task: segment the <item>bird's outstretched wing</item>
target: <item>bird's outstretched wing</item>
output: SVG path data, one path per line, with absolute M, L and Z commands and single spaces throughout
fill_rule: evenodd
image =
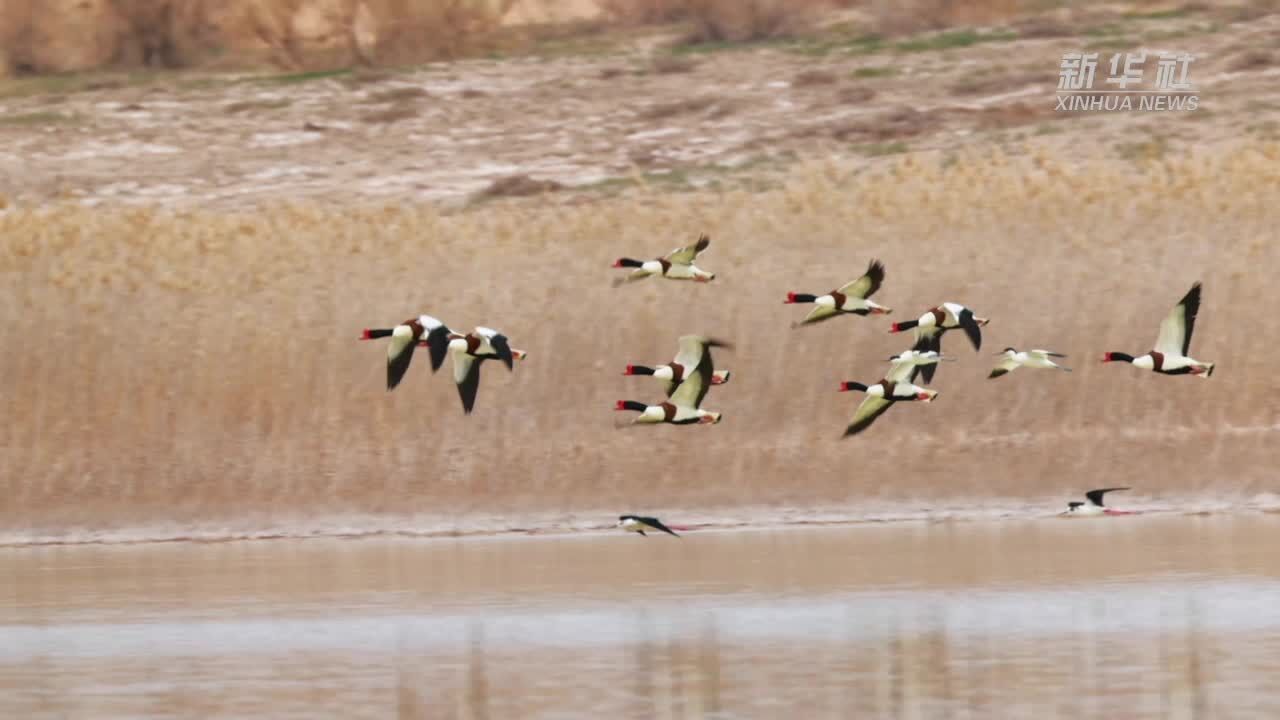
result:
M 497 356 L 509 370 L 513 370 L 514 357 L 507 337 L 500 333 L 492 335 L 489 339 L 489 343 L 493 348 Z
M 397 335 L 393 334 L 388 345 L 387 354 L 387 391 L 392 390 L 399 385 L 410 365 L 416 344 L 411 335 L 407 334 Z
M 849 422 L 844 433 L 844 438 L 860 433 L 868 427 L 894 403 L 883 398 L 868 395 L 858 407 Z
M 457 386 L 465 414 L 470 414 L 474 406 L 479 384 L 481 360 L 471 356 L 464 351 L 459 351 L 452 354 L 454 375 L 454 380 Z
M 813 308 L 806 316 L 803 320 L 793 323 L 791 327 L 795 328 L 816 323 L 832 318 L 839 314 L 835 308 L 818 305 Z
M 700 235 L 697 241 L 693 244 L 680 248 L 675 249 L 662 258 L 673 264 L 682 265 L 691 265 L 699 254 L 709 247 L 710 239 L 705 233 Z
M 890 368 L 883 378 L 895 383 L 910 383 L 923 366 L 911 360 L 895 360 L 890 362 Z M 928 366 L 932 366 L 931 362 Z
M 647 526 L 660 531 L 679 537 L 679 535 L 669 528 L 658 519 L 653 517 L 639 517 L 638 520 Z
M 433 373 L 437 371 L 443 364 L 447 355 L 450 331 L 448 327 L 442 324 L 433 328 L 429 331 L 425 340 L 428 350 Z
M 1055 358 L 1066 358 L 1067 355 L 1042 349 L 1033 349 L 1028 352 L 1034 356 L 1044 359 Z
M 993 368 L 988 377 L 988 379 L 996 378 L 1008 373 L 1020 367 L 1020 363 L 1013 357 L 1005 357 L 1005 359 Z
M 867 270 L 863 275 L 839 288 L 838 292 L 854 297 L 866 299 L 879 290 L 884 278 L 884 266 L 879 260 L 872 260 Z
M 695 409 L 699 408 L 709 389 L 714 368 L 709 347 L 730 347 L 725 342 L 701 336 L 690 335 L 679 338 L 680 350 L 675 359 L 687 369 L 684 380 L 670 397 L 671 401 L 676 405 Z
M 1131 488 L 1125 487 L 1114 487 L 1112 488 L 1096 489 L 1085 493 L 1086 498 L 1095 505 L 1100 506 L 1104 506 L 1103 497 L 1107 492 L 1128 490 Z
M 972 311 L 966 308 L 959 314 L 958 319 L 960 326 L 964 331 L 973 346 L 975 350 L 980 350 L 982 342 L 981 331 L 980 327 L 975 319 Z
M 917 326 L 916 331 L 916 340 L 911 350 L 918 352 L 927 352 L 932 351 L 941 353 L 940 343 L 941 339 L 941 332 L 935 327 L 921 328 Z M 931 383 L 937 367 L 936 363 L 927 365 L 917 366 L 907 378 L 908 382 L 913 382 L 917 374 L 923 376 L 925 384 Z
M 1201 284 L 1197 281 L 1180 301 L 1161 322 L 1158 337 L 1153 348 L 1160 353 L 1187 356 L 1197 314 L 1200 306 Z

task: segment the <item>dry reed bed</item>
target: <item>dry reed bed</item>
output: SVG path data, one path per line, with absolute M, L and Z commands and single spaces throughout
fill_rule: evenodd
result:
M 1271 485 L 1274 432 L 1280 387 L 1264 353 L 1280 327 L 1267 299 L 1278 252 L 1271 236 L 1280 222 L 1278 144 L 1175 156 L 1143 167 L 1112 159 L 1072 160 L 1034 148 L 1025 156 L 965 154 L 953 163 L 911 155 L 859 174 L 822 161 L 802 165 L 779 190 L 619 199 L 575 208 L 496 203 L 456 215 L 409 204 L 376 208 L 281 204 L 255 213 L 169 212 L 157 209 L 13 208 L 0 216 L 0 266 L 5 272 L 0 443 L 5 458 L 0 519 L 8 528 L 113 527 L 151 521 L 282 520 L 332 513 L 499 512 L 885 500 L 931 505 L 968 497 L 1037 498 L 1101 483 L 1133 484 L 1144 493 L 1257 493 Z M 961 358 L 938 371 L 936 404 L 895 408 L 862 437 L 840 441 L 843 423 L 860 397 L 835 393 L 840 380 L 874 381 L 907 337 L 886 335 L 887 321 L 851 317 L 792 332 L 803 310 L 780 303 L 787 290 L 827 290 L 858 274 L 874 256 L 888 265 L 881 300 L 905 320 L 944 300 L 960 301 L 993 318 L 980 355 L 952 336 L 945 345 Z M 383 345 L 355 342 L 361 327 L 389 325 L 419 312 L 435 314 L 457 327 L 495 325 L 532 354 L 513 374 L 487 365 L 475 415 L 464 418 L 447 371 L 434 377 L 420 357 L 397 392 L 384 392 Z M 613 400 L 660 398 L 656 381 L 619 375 L 624 364 L 668 360 L 678 334 L 710 332 L 738 343 L 715 359 L 736 374 L 730 385 L 711 391 L 704 406 L 726 414 L 716 427 L 614 429 Z M 1163 315 L 1194 280 L 1205 281 L 1205 297 L 1192 354 L 1219 363 L 1213 379 L 1165 378 L 1095 362 L 1102 350 L 1146 351 Z M 618 254 L 656 255 L 706 230 L 714 240 L 703 264 L 720 275 L 710 286 L 654 281 L 613 289 L 609 264 Z M 991 352 L 1006 345 L 1047 347 L 1072 354 L 1073 375 L 1026 371 L 995 381 L 984 380 Z

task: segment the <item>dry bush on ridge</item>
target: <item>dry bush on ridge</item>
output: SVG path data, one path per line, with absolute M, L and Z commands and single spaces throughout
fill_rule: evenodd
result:
M 862 5 L 871 13 L 876 32 L 886 35 L 903 35 L 963 26 L 987 25 L 1004 22 L 1017 15 L 1021 9 L 1019 0 L 898 0 L 866 0 Z
M 514 197 L 534 195 L 560 190 L 564 187 L 561 183 L 551 180 L 538 180 L 524 174 L 518 174 L 497 179 L 479 193 L 479 197 Z
M 612 20 L 626 24 L 645 24 L 679 22 L 688 22 L 693 26 L 690 34 L 683 40 L 687 43 L 714 42 L 739 42 L 769 39 L 791 35 L 807 29 L 818 13 L 832 6 L 828 0 L 603 0 L 602 8 Z
M 818 13 L 830 6 L 823 0 L 688 0 L 694 29 L 685 42 L 739 42 L 770 39 L 795 35 L 809 28 Z
M 940 506 L 954 499 L 1050 496 L 1091 477 L 1138 477 L 1152 495 L 1207 492 L 1232 497 L 1270 488 L 1280 385 L 1266 358 L 1280 320 L 1256 315 L 1280 251 L 1270 239 L 1280 218 L 1279 144 L 1256 143 L 1185 157 L 1165 156 L 1140 169 L 1128 161 L 1036 149 L 1016 158 L 989 151 L 962 152 L 950 161 L 907 154 L 856 174 L 824 162 L 801 166 L 773 190 L 615 198 L 575 207 L 501 203 L 458 213 L 406 202 L 361 206 L 285 202 L 250 212 L 61 206 L 10 209 L 0 216 L 0 271 L 17 280 L 0 288 L 9 321 L 0 330 L 0 440 L 8 470 L 0 478 L 0 522 L 12 533 L 35 527 L 115 527 L 156 522 L 314 522 L 331 514 L 450 515 L 590 511 L 620 503 L 690 508 L 775 503 L 810 505 L 873 499 Z M 938 371 L 935 404 L 896 408 L 858 439 L 838 439 L 857 399 L 834 392 L 838 380 L 878 378 L 885 357 L 909 341 L 873 319 L 847 318 L 791 336 L 796 310 L 779 302 L 787 291 L 831 287 L 861 270 L 872 256 L 886 262 L 887 281 L 877 298 L 909 318 L 942 301 L 964 302 L 992 318 L 981 354 L 956 337 L 944 341 L 960 359 Z M 426 311 L 462 328 L 485 323 L 503 330 L 531 356 L 512 372 L 486 365 L 475 415 L 463 417 L 447 368 L 435 375 L 418 357 L 400 389 L 385 392 L 385 346 L 355 339 L 363 327 L 382 327 Z M 670 357 L 676 336 L 709 327 L 738 346 L 716 358 L 735 378 L 706 399 L 726 420 L 715 427 L 612 430 L 614 400 L 660 398 L 652 379 L 621 377 L 621 366 Z M 1210 380 L 1162 377 L 1096 361 L 1096 352 L 1149 348 L 1159 319 L 1195 279 L 1206 286 L 1192 351 L 1220 365 Z M 703 230 L 713 237 L 704 265 L 719 274 L 712 286 L 650 281 L 613 289 L 609 264 L 619 253 L 656 254 Z M 988 350 L 1006 345 L 1041 344 L 1072 355 L 1073 374 L 1027 372 L 987 382 Z M 652 473 L 653 446 L 660 442 L 669 461 L 716 468 L 698 482 Z M 43 347 L 76 347 L 69 353 L 33 352 L 35 336 Z
M 683 21 L 689 17 L 691 0 L 599 0 L 598 4 L 601 10 L 610 20 L 628 25 L 660 24 Z

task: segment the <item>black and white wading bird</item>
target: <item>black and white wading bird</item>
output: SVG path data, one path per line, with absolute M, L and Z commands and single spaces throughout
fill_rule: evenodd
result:
M 913 366 L 907 378 L 907 382 L 913 382 L 924 367 L 933 365 L 940 361 L 954 362 L 955 358 L 942 355 L 939 351 L 924 351 L 912 349 L 887 358 L 889 362 L 895 365 L 906 363 Z
M 613 268 L 633 268 L 625 278 L 616 278 L 612 284 L 616 287 L 623 283 L 643 279 L 654 275 L 677 280 L 693 280 L 699 282 L 709 282 L 715 278 L 715 274 L 696 267 L 694 262 L 699 254 L 707 249 L 711 240 L 708 235 L 702 234 L 694 244 L 673 250 L 663 257 L 645 261 L 624 257 L 614 261 Z
M 703 345 L 697 336 L 685 336 L 680 338 L 677 355 L 671 363 L 657 366 L 627 365 L 623 374 L 627 376 L 646 375 L 664 381 L 665 393 L 669 399 L 684 380 L 686 375 L 694 371 L 701 357 Z M 714 370 L 711 377 L 711 385 L 720 385 L 729 382 L 731 372 L 726 370 Z M 727 349 L 731 346 L 721 341 L 708 338 L 704 341 L 706 347 L 723 347 Z
M 648 424 L 667 423 L 679 425 L 719 423 L 722 413 L 703 410 L 700 406 L 710 387 L 713 370 L 713 363 L 710 351 L 711 346 L 725 346 L 720 342 L 705 337 L 689 335 L 680 337 L 681 355 L 697 358 L 692 364 L 694 370 L 686 374 L 683 380 L 670 396 L 668 401 L 653 406 L 630 400 L 617 401 L 615 411 L 635 411 L 641 414 L 629 424 Z
M 624 530 L 638 533 L 643 536 L 646 535 L 646 530 L 657 530 L 677 537 L 681 537 L 670 528 L 655 517 L 651 517 L 631 515 L 621 515 L 616 526 Z
M 1136 367 L 1168 375 L 1180 375 L 1189 374 L 1207 378 L 1213 374 L 1214 363 L 1203 362 L 1192 358 L 1188 355 L 1190 343 L 1201 300 L 1201 284 L 1197 281 L 1181 300 L 1161 322 L 1157 339 L 1153 349 L 1146 354 L 1136 357 L 1120 352 L 1106 352 L 1101 362 L 1128 362 Z
M 792 324 L 793 328 L 811 324 L 826 320 L 841 314 L 848 314 L 864 316 L 871 314 L 889 314 L 893 310 L 867 299 L 880 288 L 885 274 L 883 264 L 876 260 L 872 260 L 864 274 L 858 278 L 824 295 L 789 292 L 784 304 L 804 304 L 811 303 L 816 305 L 803 320 Z
M 941 357 L 927 357 L 914 356 L 909 359 L 894 361 L 882 380 L 870 386 L 852 381 L 841 383 L 840 391 L 863 391 L 867 396 L 858 407 L 848 424 L 844 433 L 844 437 L 858 434 L 867 428 L 895 403 L 913 401 L 930 402 L 938 395 L 937 391 L 914 385 L 911 380 L 918 369 L 936 364 Z
M 1059 515 L 1066 516 L 1124 515 L 1135 514 L 1131 511 L 1118 511 L 1104 506 L 1103 497 L 1107 492 L 1129 490 L 1129 487 L 1114 487 L 1092 490 L 1084 494 L 1088 501 L 1073 501 L 1068 503 L 1068 509 Z
M 976 350 L 980 350 L 982 340 L 980 328 L 989 323 L 989 319 L 976 316 L 971 309 L 957 303 L 945 302 L 933 308 L 917 319 L 893 324 L 888 332 L 895 333 L 915 328 L 915 342 L 913 349 L 926 352 L 931 350 L 941 352 L 941 338 L 947 332 L 958 328 L 962 328 Z M 928 365 L 921 368 L 921 372 L 926 382 L 931 382 L 936 365 Z
M 1024 351 L 1019 351 L 1011 347 L 1007 347 L 1002 351 L 995 354 L 1004 358 L 990 373 L 988 379 L 1000 377 L 1020 367 L 1039 368 L 1045 369 L 1054 368 L 1069 372 L 1070 368 L 1054 363 L 1053 358 L 1065 359 L 1066 355 L 1042 349 L 1035 349 Z
M 510 370 L 514 370 L 514 360 L 523 360 L 528 356 L 525 351 L 512 348 L 507 337 L 497 330 L 478 325 L 471 333 L 461 334 L 445 329 L 443 334 L 433 336 L 423 343 L 431 352 L 433 368 L 438 366 L 446 355 L 452 360 L 454 380 L 458 390 L 465 414 L 470 414 L 475 404 L 480 377 L 480 368 L 484 360 L 498 359 Z
M 442 343 L 447 343 L 446 337 L 450 331 L 437 319 L 428 315 L 419 315 L 392 328 L 372 329 L 364 329 L 360 340 L 370 340 L 389 337 L 390 341 L 387 347 L 387 390 L 391 391 L 400 383 L 411 362 L 415 348 L 419 345 L 442 347 Z M 433 372 L 438 369 L 443 359 L 443 351 L 438 362 L 433 351 L 432 356 Z

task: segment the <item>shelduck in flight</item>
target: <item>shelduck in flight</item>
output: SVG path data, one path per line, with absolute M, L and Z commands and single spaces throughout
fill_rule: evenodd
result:
M 447 356 L 452 359 L 454 380 L 458 390 L 465 414 L 471 414 L 478 391 L 480 367 L 484 360 L 499 359 L 512 371 L 515 360 L 523 360 L 528 356 L 525 351 L 512 348 L 507 337 L 500 332 L 491 328 L 478 326 L 470 333 L 462 334 L 452 331 L 440 321 L 433 319 L 436 324 L 429 332 L 427 338 L 416 343 L 429 348 L 433 370 L 437 370 Z
M 845 429 L 844 437 L 858 434 L 867 428 L 895 403 L 914 401 L 930 402 L 938 395 L 936 391 L 915 385 L 910 381 L 919 368 L 937 363 L 941 356 L 926 357 L 913 355 L 910 359 L 894 361 L 882 380 L 870 386 L 856 382 L 843 382 L 839 391 L 862 391 L 868 395 L 858 407 Z
M 872 295 L 880 288 L 884 278 L 884 265 L 877 260 L 872 260 L 865 273 L 858 278 L 824 295 L 816 296 L 812 294 L 789 292 L 784 303 L 789 304 L 812 303 L 816 305 L 801 322 L 793 323 L 792 328 L 815 323 L 843 314 L 850 314 L 864 316 L 871 314 L 888 314 L 892 312 L 891 308 L 880 305 L 868 299 Z
M 713 363 L 709 347 L 716 342 L 702 336 L 684 336 L 680 338 L 681 353 L 698 358 L 693 364 L 694 370 L 686 375 L 667 401 L 656 405 L 649 405 L 636 401 L 617 401 L 615 411 L 636 411 L 641 414 L 632 421 L 631 425 L 666 423 L 679 425 L 694 424 L 713 424 L 721 421 L 721 413 L 702 410 L 700 406 L 711 384 Z
M 1103 497 L 1107 492 L 1129 490 L 1128 486 L 1090 490 L 1085 494 L 1087 502 L 1073 501 L 1068 503 L 1068 509 L 1060 515 L 1071 516 L 1121 515 L 1135 514 L 1131 511 L 1118 511 L 1104 506 Z
M 1041 349 L 1034 349 L 1026 351 L 1019 351 L 1012 347 L 1008 347 L 995 355 L 1005 358 L 988 374 L 988 379 L 997 378 L 1023 366 L 1042 369 L 1054 368 L 1069 372 L 1070 368 L 1056 364 L 1052 358 L 1066 358 L 1063 354 Z
M 646 536 L 645 529 L 656 530 L 679 537 L 680 536 L 657 518 L 651 517 L 631 515 L 621 515 L 616 526 L 624 530 L 638 533 L 643 536 Z
M 364 329 L 360 340 L 370 340 L 388 337 L 392 338 L 387 347 L 387 390 L 391 391 L 400 383 L 411 362 L 414 350 L 419 344 L 440 347 L 442 342 L 447 342 L 448 328 L 436 318 L 428 315 L 419 315 L 392 328 L 378 329 Z M 433 372 L 439 368 L 440 364 L 432 352 L 432 362 Z M 443 353 L 439 360 L 443 361 Z
M 1181 300 L 1161 322 L 1158 337 L 1152 350 L 1146 354 L 1136 357 L 1120 352 L 1106 352 L 1101 362 L 1124 361 L 1140 368 L 1168 375 L 1178 375 L 1189 374 L 1207 378 L 1211 376 L 1214 369 L 1214 363 L 1208 363 L 1193 359 L 1188 355 L 1190 343 L 1201 300 L 1201 284 L 1197 281 Z
M 701 356 L 702 347 L 697 336 L 685 336 L 680 339 L 677 355 L 671 363 L 653 367 L 641 365 L 627 365 L 623 374 L 628 376 L 639 375 L 647 375 L 665 381 L 665 393 L 668 399 L 684 380 L 686 374 L 694 371 Z M 727 383 L 731 375 L 729 370 L 717 370 L 712 372 L 711 385 L 718 385 Z M 724 342 L 708 338 L 705 342 L 705 347 L 719 347 L 730 348 L 731 346 Z
M 990 319 L 977 317 L 971 309 L 957 303 L 945 302 L 933 308 L 917 319 L 893 324 L 888 332 L 895 333 L 915 328 L 915 342 L 913 349 L 920 351 L 931 351 L 941 352 L 941 338 L 947 332 L 961 327 L 976 350 L 980 350 L 982 340 L 980 327 L 987 325 Z M 926 382 L 931 382 L 936 365 L 928 365 L 921 368 L 921 372 Z
M 694 262 L 699 254 L 707 249 L 711 240 L 708 235 L 702 234 L 694 244 L 673 250 L 661 258 L 644 261 L 624 257 L 614 261 L 613 268 L 634 268 L 625 278 L 617 278 L 613 283 L 615 287 L 625 282 L 638 280 L 657 275 L 670 279 L 709 282 L 715 279 L 715 274 L 696 267 Z

